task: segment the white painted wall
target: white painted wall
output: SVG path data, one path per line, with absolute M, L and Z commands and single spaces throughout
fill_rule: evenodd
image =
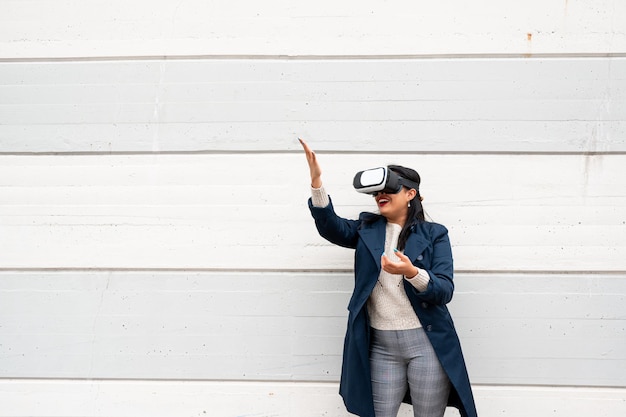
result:
M 315 1 L 268 0 L 261 2 L 246 0 L 186 0 L 174 2 L 165 0 L 35 0 L 27 2 L 19 0 L 3 0 L 0 21 L 2 58 L 125 56 L 273 55 L 305 56 L 310 55 L 370 55 L 513 54 L 551 54 L 556 53 L 589 54 L 623 53 L 626 46 L 623 18 L 626 6 L 622 0 L 538 0 L 516 1 L 480 0 L 469 2 L 458 0 L 433 1 L 417 0 L 379 1 L 375 0 Z
M 348 217 L 373 208 L 369 198 L 351 191 L 352 174 L 361 168 L 395 162 L 415 167 L 422 174 L 425 205 L 431 217 L 449 227 L 455 256 L 457 292 L 450 306 L 461 337 L 481 416 L 622 416 L 626 411 L 626 78 L 626 3 L 618 1 L 433 2 L 143 1 L 0 1 L 0 416 L 347 416 L 337 392 L 345 311 L 351 283 L 352 252 L 329 245 L 317 235 L 306 207 L 308 172 L 296 138 L 303 135 L 320 154 L 328 188 L 339 211 Z
M 297 151 L 296 136 L 306 136 L 319 151 L 392 151 L 472 153 L 506 152 L 533 153 L 625 152 L 626 148 L 626 58 L 582 58 L 574 57 L 524 58 L 463 58 L 393 59 L 376 57 L 369 59 L 207 59 L 7 62 L 0 66 L 0 108 L 0 152 L 191 152 Z

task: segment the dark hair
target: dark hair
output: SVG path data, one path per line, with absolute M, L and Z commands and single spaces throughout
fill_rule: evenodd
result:
M 421 202 L 421 198 L 419 188 L 416 191 L 416 195 L 409 203 L 406 221 L 400 233 L 397 247 L 399 250 L 403 250 L 413 227 L 418 224 L 425 222 L 424 210 Z M 416 183 L 419 185 L 421 183 L 421 179 L 418 173 L 413 169 L 397 165 L 388 165 L 388 169 L 394 172 L 400 176 Z

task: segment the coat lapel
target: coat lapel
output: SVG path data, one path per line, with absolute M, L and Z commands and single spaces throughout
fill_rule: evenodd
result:
M 383 219 L 379 219 L 368 228 L 360 229 L 359 234 L 368 249 L 376 264 L 378 270 L 380 271 L 381 267 L 381 257 L 384 250 L 386 221 Z
M 366 249 L 359 252 L 357 249 L 357 254 L 355 276 L 356 279 L 354 291 L 348 308 L 352 312 L 360 312 L 365 304 L 373 288 L 377 281 L 381 267 L 381 257 L 384 250 L 385 234 L 385 228 L 386 222 L 384 218 L 370 225 L 358 230 L 360 238 L 364 244 Z M 350 322 L 351 324 L 359 315 L 354 313 L 351 317 Z
M 408 239 L 405 246 L 404 254 L 414 263 L 420 254 L 422 254 L 429 244 L 429 241 L 424 237 L 422 233 L 422 229 L 418 226 L 413 226 L 413 230 Z

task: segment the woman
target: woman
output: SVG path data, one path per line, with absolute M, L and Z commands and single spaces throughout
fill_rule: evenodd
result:
M 419 190 L 420 177 L 413 169 L 392 165 L 387 168 L 403 180 L 404 185 L 396 192 L 376 192 L 374 196 L 380 214 L 362 213 L 357 220 L 344 219 L 335 214 L 330 197 L 323 190 L 320 165 L 314 152 L 301 140 L 310 170 L 312 193 L 309 206 L 319 234 L 334 244 L 355 249 L 355 287 L 348 306 L 349 314 L 344 349 L 340 391 L 348 411 L 362 417 L 396 417 L 402 401 L 412 403 L 415 417 L 443 417 L 447 405 L 458 407 L 462 417 L 477 417 L 470 384 L 457 334 L 446 305 L 451 300 L 454 288 L 452 255 L 447 230 L 444 226 L 425 221 Z

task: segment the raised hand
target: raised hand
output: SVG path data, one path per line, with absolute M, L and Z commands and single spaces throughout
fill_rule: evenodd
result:
M 321 188 L 322 184 L 321 176 L 322 172 L 315 153 L 306 143 L 305 141 L 299 138 L 299 142 L 300 142 L 305 152 L 307 161 L 309 166 L 311 179 L 311 186 L 314 188 Z

